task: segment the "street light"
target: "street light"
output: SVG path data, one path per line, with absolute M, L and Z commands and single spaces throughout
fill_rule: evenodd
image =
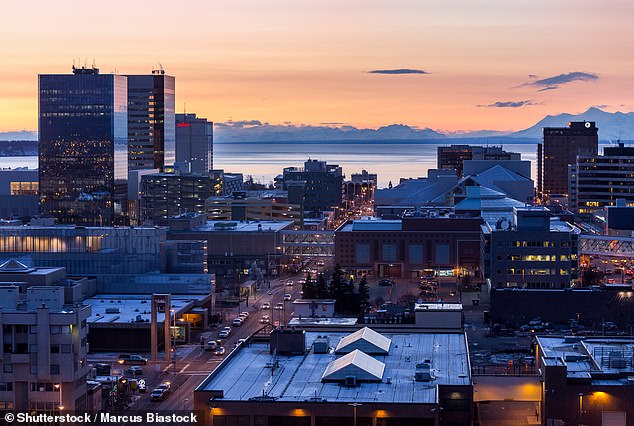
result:
M 63 402 L 62 388 L 62 384 L 61 383 L 59 384 L 54 384 L 54 389 L 59 390 L 59 405 L 58 407 L 60 411 L 64 409 Z
M 578 394 L 579 398 L 579 426 L 582 426 L 583 405 L 583 393 L 580 393 Z
M 346 404 L 353 407 L 353 426 L 357 426 L 357 407 L 361 406 L 364 404 L 354 402 L 356 403 L 350 403 Z
M 176 379 L 176 352 L 175 348 L 176 344 L 176 320 L 175 309 L 171 309 L 170 311 L 172 315 L 173 319 L 172 324 L 172 362 L 173 365 L 174 383 Z

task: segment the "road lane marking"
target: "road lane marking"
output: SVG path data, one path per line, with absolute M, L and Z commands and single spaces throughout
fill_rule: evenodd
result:
M 189 363 L 185 365 L 179 372 L 179 374 L 182 374 L 190 365 Z

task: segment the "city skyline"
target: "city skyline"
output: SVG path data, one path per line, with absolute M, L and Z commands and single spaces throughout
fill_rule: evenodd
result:
M 21 4 L 5 5 L 0 34 L 13 43 L 3 43 L 0 88 L 0 131 L 37 130 L 37 73 L 69 73 L 74 57 L 77 65 L 92 65 L 93 58 L 104 74 L 115 71 L 121 74 L 148 73 L 160 64 L 176 79 L 176 110 L 195 112 L 216 122 L 255 120 L 274 124 L 345 125 L 374 128 L 395 123 L 438 130 L 518 130 L 529 126 L 546 115 L 564 112 L 579 113 L 594 105 L 609 111 L 631 111 L 634 106 L 634 90 L 627 85 L 634 64 L 623 57 L 634 38 L 626 20 L 634 11 L 634 5 L 621 1 L 610 1 L 595 9 L 593 2 L 504 2 L 492 0 L 476 4 L 459 0 L 448 2 L 348 2 L 342 5 L 331 2 L 266 2 L 245 1 L 217 6 L 195 3 L 176 11 L 164 4 L 136 2 L 120 13 L 122 2 L 114 1 L 96 19 L 70 1 L 53 4 L 38 2 L 37 9 Z

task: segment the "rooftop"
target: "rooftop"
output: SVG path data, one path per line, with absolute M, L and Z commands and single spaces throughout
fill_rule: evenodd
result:
M 294 221 L 208 221 L 205 225 L 194 230 L 200 232 L 247 232 L 268 231 L 279 231 L 294 225 Z
M 596 380 L 606 380 L 606 374 L 611 376 L 610 384 L 627 384 L 626 376 L 634 376 L 634 341 L 630 338 L 622 339 L 608 338 L 589 338 L 583 339 L 571 337 L 556 337 L 538 336 L 537 341 L 546 359 L 548 365 L 565 365 L 567 369 L 567 375 L 571 378 L 582 378 Z
M 88 319 L 88 323 L 133 323 L 150 322 L 151 318 L 151 294 L 137 295 L 132 295 L 102 294 L 84 300 L 83 303 L 92 306 L 92 314 Z M 171 295 L 171 309 L 175 309 L 176 317 L 190 309 L 194 302 L 208 297 L 208 295 Z M 157 313 L 157 322 L 164 322 L 164 313 Z
M 409 334 L 386 334 L 392 341 L 392 346 L 388 355 L 374 355 L 370 357 L 384 365 L 383 380 L 375 383 L 361 383 L 355 387 L 345 387 L 338 383 L 322 382 L 322 377 L 330 363 L 343 358 L 331 350 L 325 354 L 315 354 L 313 350 L 302 356 L 277 356 L 279 367 L 271 368 L 275 364 L 267 343 L 251 343 L 239 346 L 196 390 L 203 391 L 223 390 L 223 400 L 246 401 L 250 399 L 264 396 L 285 402 L 302 402 L 316 398 L 333 402 L 354 402 L 371 401 L 375 403 L 399 403 L 434 404 L 437 400 L 437 385 L 471 385 L 471 380 L 466 337 L 463 333 L 413 333 Z M 434 380 L 427 382 L 414 381 L 416 365 L 430 359 Z M 310 346 L 323 332 L 306 332 L 306 347 Z M 346 333 L 329 333 L 330 347 L 349 334 Z
M 432 311 L 436 310 L 445 311 L 462 311 L 463 307 L 462 303 L 448 303 L 428 302 L 423 303 L 415 303 L 415 311 Z

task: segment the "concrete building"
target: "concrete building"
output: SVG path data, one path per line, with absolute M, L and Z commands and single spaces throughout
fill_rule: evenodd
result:
M 471 425 L 473 388 L 469 363 L 467 341 L 464 333 L 377 333 L 370 329 L 360 330 L 352 334 L 326 329 L 318 332 L 293 331 L 287 330 L 273 332 L 266 343 L 254 337 L 233 351 L 217 369 L 194 390 L 194 409 L 204 414 L 205 425 L 234 424 L 254 424 L 264 426 L 323 426 L 337 424 L 349 424 L 386 426 Z
M 537 365 L 541 373 L 542 387 L 542 412 L 545 425 L 565 424 L 626 426 L 631 424 L 634 417 L 634 406 L 631 402 L 634 398 L 634 356 L 634 343 L 631 338 L 619 339 L 537 336 Z
M 127 211 L 129 219 L 129 225 L 135 226 L 139 226 L 141 219 L 141 209 L 142 187 L 142 177 L 146 175 L 152 175 L 160 173 L 158 169 L 147 169 L 143 170 L 132 170 L 128 172 L 127 199 L 128 206 Z
M 170 217 L 177 216 L 184 213 L 205 213 L 205 200 L 211 196 L 211 181 L 208 173 L 202 174 L 191 173 L 178 167 L 174 167 L 163 173 L 144 175 L 141 179 L 142 192 L 141 201 L 141 224 L 166 226 Z
M 180 163 L 185 162 L 191 164 L 191 173 L 206 174 L 213 169 L 213 123 L 204 118 L 195 116 L 197 114 L 176 114 L 176 162 Z
M 360 205 L 364 203 L 371 203 L 374 199 L 374 192 L 377 187 L 377 174 L 370 173 L 363 169 L 361 173 L 352 173 L 350 179 L 344 182 L 344 199 L 347 207 L 349 208 Z
M 485 277 L 491 279 L 492 286 L 496 288 L 542 288 L 553 289 L 569 287 L 578 275 L 577 241 L 580 230 L 573 225 L 553 217 L 546 208 L 513 208 L 514 216 L 512 222 L 502 217 L 494 225 L 485 221 L 482 227 L 482 258 Z
M 521 160 L 521 154 L 517 153 L 504 151 L 502 146 L 482 146 L 460 145 L 453 145 L 449 146 L 439 146 L 437 149 L 437 169 L 455 170 L 459 178 L 468 174 L 463 172 L 463 162 L 469 160 L 492 160 L 496 161 Z
M 596 156 L 598 151 L 598 129 L 594 122 L 570 122 L 567 127 L 547 127 L 543 129 L 543 143 L 538 145 L 537 171 L 538 179 L 538 196 L 542 199 L 548 198 L 552 194 L 569 194 L 567 172 L 569 164 L 575 164 L 577 155 L 585 155 Z
M 163 170 L 165 166 L 174 164 L 175 158 L 176 135 L 175 120 L 175 78 L 166 74 L 162 68 L 153 70 L 150 75 L 127 75 L 128 123 L 128 170 L 156 169 Z
M 480 260 L 480 226 L 482 222 L 481 218 L 454 216 L 448 216 L 442 217 L 435 216 L 425 217 L 405 217 L 401 220 L 358 220 L 345 223 L 335 231 L 335 261 L 352 274 L 382 277 L 415 277 L 424 276 L 427 271 L 443 275 L 454 275 L 456 268 L 460 269 L 462 274 L 479 276 Z
M 313 160 L 309 160 L 304 163 L 304 168 L 292 167 L 284 168 L 283 173 L 283 189 L 289 192 L 289 201 L 294 204 L 301 204 L 300 200 L 294 198 L 295 191 L 288 188 L 296 185 L 304 188 L 303 194 L 297 193 L 304 198 L 304 210 L 311 212 L 318 212 L 332 210 L 337 207 L 341 206 L 343 198 L 343 173 L 341 168 L 337 165 L 328 164 L 324 161 Z
M 87 320 L 90 330 L 88 340 L 92 351 L 150 352 L 151 346 L 151 302 L 152 294 L 100 294 L 84 300 L 84 304 L 91 306 L 93 312 Z M 176 343 L 191 343 L 191 330 L 201 331 L 208 326 L 213 312 L 213 293 L 202 294 L 171 294 L 169 307 L 173 310 L 171 323 L 175 321 L 174 336 Z M 164 335 L 163 330 L 165 318 L 165 312 L 157 312 L 157 334 L 159 348 L 164 345 Z
M 215 274 L 217 278 L 225 283 L 230 282 L 235 283 L 236 279 L 255 264 L 263 271 L 274 272 L 282 262 L 282 231 L 293 229 L 294 223 L 290 221 L 207 221 L 204 215 L 191 215 L 187 214 L 170 220 L 169 239 L 206 241 L 209 256 L 207 261 L 209 272 Z
M 605 208 L 605 220 L 606 218 L 605 234 L 608 235 L 628 237 L 634 236 L 634 206 L 624 206 L 625 203 L 617 200 L 615 206 L 610 206 Z
M 50 413 L 87 411 L 88 407 L 86 378 L 88 373 L 87 352 L 87 319 L 91 313 L 91 307 L 79 304 L 64 305 L 64 288 L 55 286 L 30 286 L 25 293 L 21 293 L 18 286 L 1 286 L 0 291 L 0 319 L 2 344 L 0 352 L 3 367 L 0 373 L 1 410 L 21 412 L 46 412 Z
M 234 192 L 231 196 L 219 197 L 211 197 L 205 200 L 205 210 L 208 220 L 235 220 L 239 221 L 250 220 L 291 220 L 295 222 L 295 226 L 300 229 L 303 227 L 303 216 L 304 210 L 302 205 L 292 204 L 288 202 L 288 193 L 284 191 L 274 190 L 263 191 L 254 196 L 249 196 L 249 193 L 245 191 Z
M 39 210 L 38 204 L 39 198 L 39 192 L 38 169 L 17 168 L 15 169 L 0 169 L 0 219 L 19 218 L 27 218 L 38 215 Z
M 626 147 L 622 142 L 617 146 L 604 148 L 602 156 L 594 155 L 578 155 L 574 166 L 570 168 L 570 209 L 577 214 L 588 216 L 609 206 L 616 206 L 616 199 L 622 199 L 626 205 L 634 206 L 634 147 Z
M 93 68 L 73 68 L 73 73 L 69 75 L 40 74 L 38 78 L 39 86 L 39 179 L 40 213 L 47 217 L 54 217 L 60 223 L 107 226 L 112 225 L 115 219 L 115 183 L 127 180 L 128 106 L 128 84 L 126 76 L 110 74 L 99 74 L 99 69 Z

